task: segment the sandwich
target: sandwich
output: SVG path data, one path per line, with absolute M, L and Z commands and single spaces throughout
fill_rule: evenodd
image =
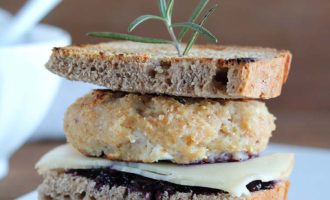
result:
M 198 200 L 231 200 L 251 199 L 286 200 L 290 182 L 289 178 L 294 164 L 294 156 L 289 153 L 278 153 L 267 155 L 260 154 L 266 148 L 272 133 L 275 129 L 275 118 L 268 110 L 263 100 L 279 96 L 283 85 L 287 78 L 291 62 L 291 55 L 290 51 L 265 48 L 230 46 L 195 46 L 189 55 L 184 57 L 177 56 L 171 45 L 147 44 L 132 42 L 110 42 L 96 45 L 71 46 L 62 48 L 54 48 L 52 55 L 46 66 L 48 70 L 70 80 L 86 82 L 98 85 L 103 89 L 94 90 L 80 98 L 69 107 L 64 118 L 64 128 L 68 143 L 52 150 L 41 158 L 35 167 L 44 179 L 38 189 L 40 199 L 107 199 L 138 200 L 142 199 L 173 200 L 193 199 Z

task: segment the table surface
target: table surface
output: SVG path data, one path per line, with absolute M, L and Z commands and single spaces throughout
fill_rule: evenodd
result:
M 25 145 L 18 151 L 16 153 L 12 158 L 10 164 L 10 172 L 8 176 L 2 181 L 0 181 L 0 199 L 2 200 L 9 199 L 13 199 L 24 194 L 33 190 L 41 183 L 41 178 L 34 169 L 34 165 L 38 160 L 41 156 L 49 150 L 61 144 L 66 143 L 63 141 L 49 141 L 45 142 L 40 142 L 30 143 Z M 299 143 L 305 144 L 305 142 L 301 142 Z M 322 144 L 322 142 L 319 143 Z

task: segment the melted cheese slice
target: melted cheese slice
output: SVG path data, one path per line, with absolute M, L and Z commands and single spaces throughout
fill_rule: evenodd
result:
M 109 167 L 116 170 L 141 175 L 153 179 L 171 182 L 176 184 L 192 186 L 197 186 L 218 189 L 229 192 L 233 196 L 249 195 L 250 193 L 246 186 L 249 183 L 256 180 L 267 181 L 287 179 L 291 172 L 294 164 L 294 158 L 293 154 L 278 153 L 248 160 L 243 162 L 207 164 L 201 165 L 193 165 L 187 166 L 168 163 L 154 163 L 150 164 L 142 163 L 120 162 L 107 160 L 100 158 L 93 158 L 84 156 L 69 145 L 63 145 L 54 149 L 42 157 L 36 165 L 38 172 L 42 174 L 46 173 L 50 170 L 63 169 L 83 169 Z

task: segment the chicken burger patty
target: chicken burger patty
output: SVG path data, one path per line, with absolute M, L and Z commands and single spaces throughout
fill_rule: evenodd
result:
M 253 100 L 234 101 L 230 100 L 197 99 L 177 97 L 133 94 L 113 92 L 105 90 L 94 90 L 71 105 L 65 114 L 64 126 L 68 141 L 80 152 L 88 156 L 102 157 L 112 160 L 143 162 L 156 162 L 162 160 L 168 160 L 174 163 L 184 164 L 195 163 L 238 161 L 247 159 L 265 149 L 272 132 L 275 128 L 275 117 L 269 113 L 264 103 Z

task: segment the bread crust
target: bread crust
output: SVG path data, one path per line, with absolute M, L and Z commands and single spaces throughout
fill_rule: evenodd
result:
M 116 186 L 109 188 L 108 186 L 104 187 L 100 190 L 95 190 L 95 182 L 83 177 L 77 177 L 61 173 L 50 173 L 45 175 L 43 182 L 38 188 L 39 199 L 42 200 L 64 199 L 69 200 L 83 200 L 96 199 L 101 200 L 105 199 L 120 200 L 141 200 L 146 199 L 146 194 L 135 191 L 131 191 L 127 188 L 122 186 Z M 220 193 L 216 195 L 198 195 L 191 193 L 187 193 L 177 192 L 170 195 L 165 191 L 161 196 L 161 200 L 181 200 L 185 199 L 202 200 L 286 200 L 289 187 L 290 184 L 288 180 L 284 180 L 277 183 L 273 189 L 257 191 L 252 193 L 248 196 L 235 197 L 230 195 L 231 194 Z
M 69 143 L 83 154 L 90 156 L 102 156 L 112 160 L 116 160 L 140 162 L 156 162 L 160 160 L 169 160 L 173 162 L 182 164 L 198 162 L 210 162 L 228 154 L 232 155 L 234 160 L 244 160 L 249 155 L 256 155 L 266 147 L 272 132 L 275 128 L 275 117 L 269 113 L 264 103 L 252 100 L 241 101 L 186 98 L 176 98 L 169 96 L 161 96 L 115 93 L 103 90 L 96 90 L 77 100 L 67 111 L 64 120 L 64 129 Z
M 195 45 L 189 56 L 178 57 L 172 46 L 168 45 L 145 44 L 129 42 L 111 42 L 94 45 L 71 46 L 62 48 L 54 48 L 52 55 L 46 66 L 51 71 L 70 80 L 84 81 L 106 87 L 112 90 L 129 92 L 166 94 L 178 96 L 233 99 L 256 98 L 267 99 L 279 96 L 283 85 L 287 79 L 290 67 L 292 54 L 288 51 L 267 48 L 253 47 L 223 46 L 207 45 Z

